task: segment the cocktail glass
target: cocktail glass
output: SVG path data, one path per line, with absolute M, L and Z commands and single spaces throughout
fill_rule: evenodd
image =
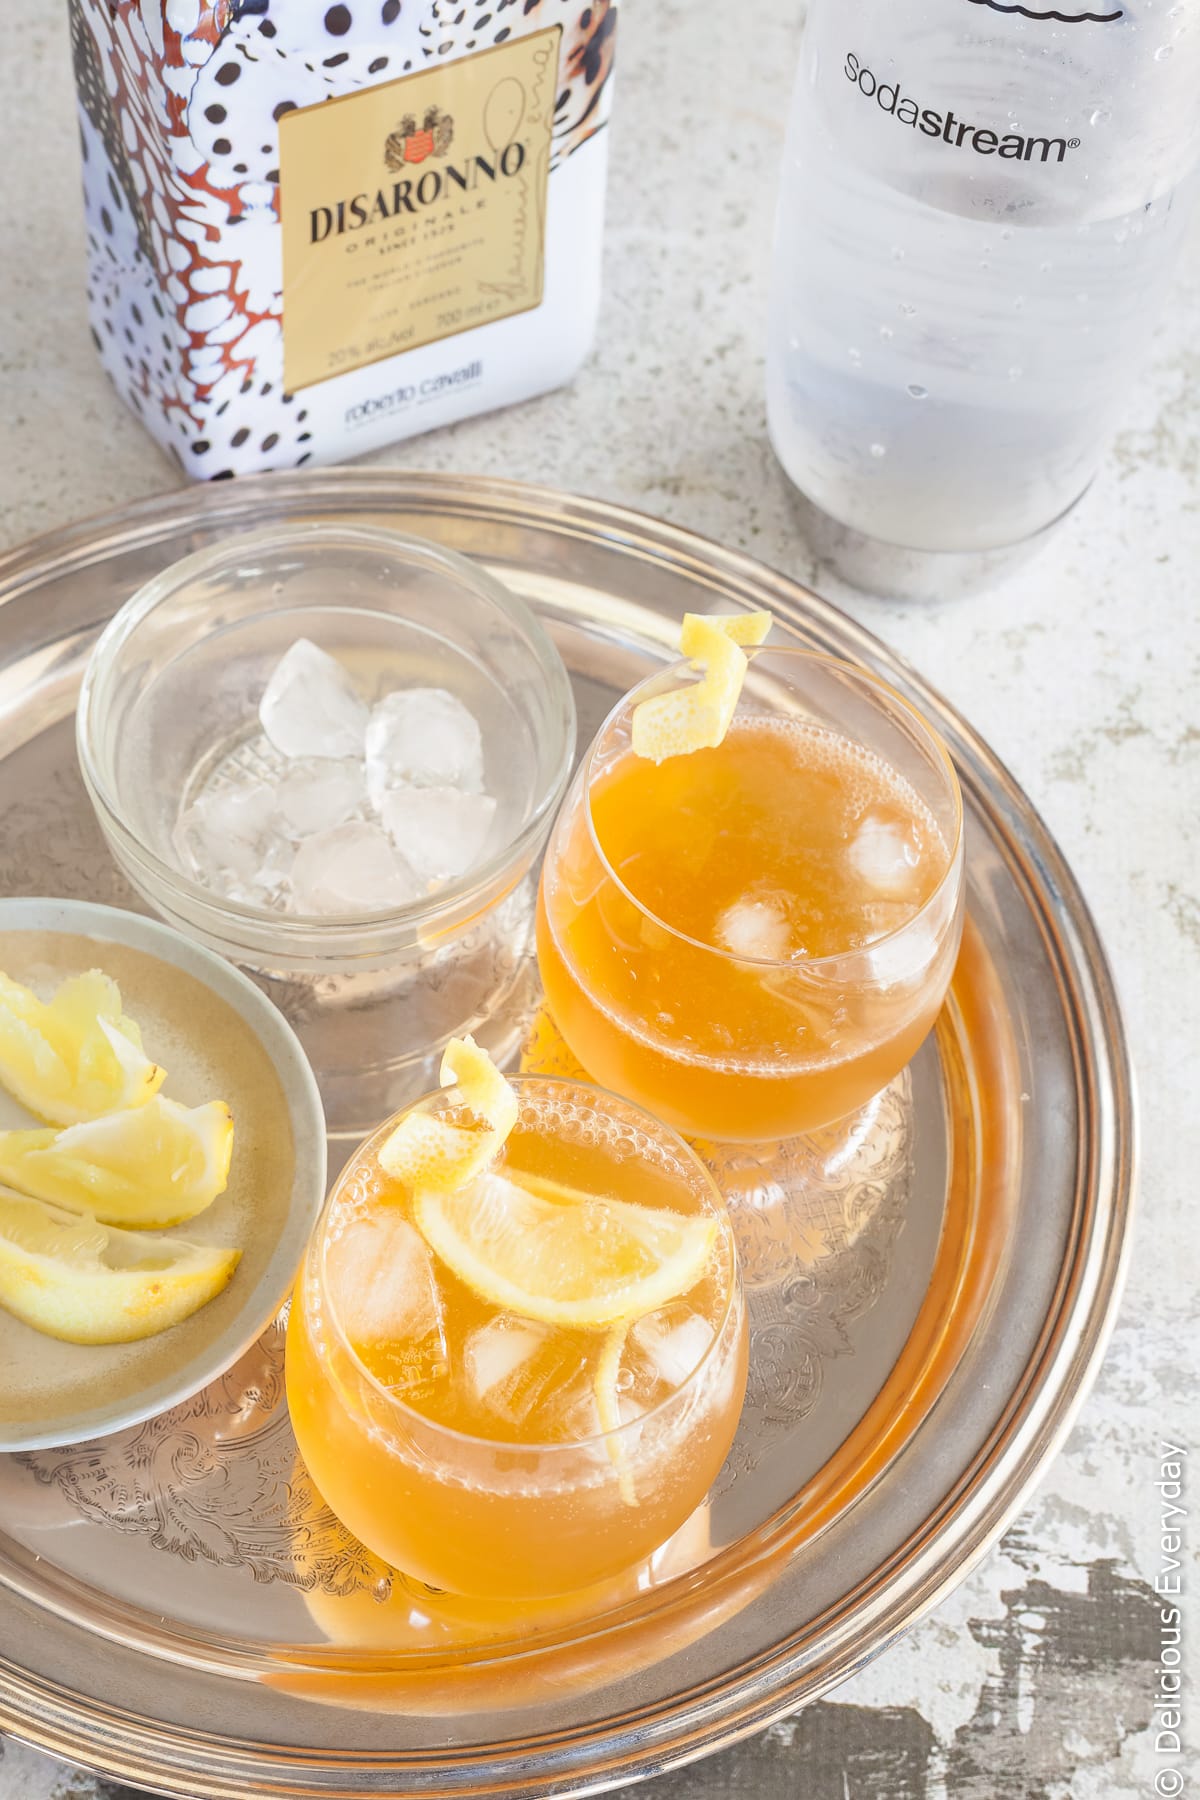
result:
M 749 669 L 730 729 L 722 745 L 650 763 L 632 750 L 631 719 L 639 702 L 697 679 L 685 663 L 660 672 L 627 695 L 604 723 L 573 783 L 549 844 L 539 898 L 538 957 L 550 1009 L 566 1043 L 590 1076 L 691 1136 L 738 1141 L 776 1140 L 839 1120 L 881 1090 L 915 1054 L 941 1007 L 956 960 L 963 909 L 962 804 L 949 754 L 937 734 L 894 689 L 856 666 L 803 650 L 766 646 L 748 651 Z
M 729 1218 L 708 1169 L 674 1132 L 622 1100 L 570 1081 L 516 1076 L 519 1117 L 486 1179 L 500 1177 L 552 1196 L 571 1191 L 702 1218 L 711 1224 L 711 1248 L 698 1281 L 665 1304 L 620 1326 L 619 1362 L 607 1366 L 620 1423 L 602 1428 L 601 1359 L 613 1353 L 612 1331 L 547 1326 L 488 1300 L 459 1280 L 421 1238 L 408 1189 L 382 1172 L 378 1152 L 409 1109 L 382 1125 L 341 1172 L 313 1238 L 293 1296 L 287 1344 L 287 1395 L 297 1441 L 317 1489 L 343 1523 L 383 1560 L 431 1586 L 480 1597 L 533 1599 L 588 1586 L 637 1563 L 672 1535 L 703 1500 L 732 1442 L 745 1388 L 748 1335 Z M 436 1111 L 454 1108 L 452 1089 L 417 1104 Z

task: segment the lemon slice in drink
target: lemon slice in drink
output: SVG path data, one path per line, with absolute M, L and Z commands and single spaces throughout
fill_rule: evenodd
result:
M 680 652 L 704 668 L 703 678 L 692 686 L 663 693 L 638 703 L 632 715 L 632 743 L 635 754 L 659 763 L 671 757 L 722 743 L 736 710 L 748 664 L 739 646 L 761 644 L 772 626 L 771 614 L 763 611 L 728 615 L 685 614 L 680 635 Z
M 600 1424 L 607 1437 L 607 1445 L 610 1459 L 617 1471 L 619 1491 L 624 1504 L 635 1508 L 638 1503 L 627 1446 L 619 1434 L 623 1421 L 621 1416 L 618 1383 L 622 1357 L 629 1328 L 626 1323 L 612 1327 L 607 1335 L 598 1360 L 594 1381 L 594 1387 Z
M 454 1192 L 416 1191 L 413 1204 L 413 1218 L 427 1243 L 461 1281 L 492 1304 L 532 1320 L 565 1327 L 597 1329 L 635 1319 L 690 1290 L 703 1275 L 719 1229 L 714 1219 L 566 1191 L 554 1198 L 544 1182 L 539 1194 L 503 1175 L 487 1171 L 467 1187 Z
M 163 1227 L 182 1223 L 204 1210 L 226 1187 L 233 1143 L 233 1118 L 223 1101 L 189 1109 L 158 1094 L 142 1107 L 113 1113 L 63 1129 L 0 1132 L 0 1182 L 40 1199 L 86 1209 L 103 1222 L 133 1228 Z
M 96 969 L 62 983 L 50 1002 L 42 1002 L 34 993 L 0 973 L 0 1082 L 35 1115 L 57 1125 L 70 1125 L 111 1111 L 144 1105 L 160 1088 L 166 1073 L 145 1057 L 137 1024 L 122 1013 L 120 992 L 115 982 Z
M 440 1074 L 442 1087 L 456 1086 L 464 1109 L 472 1120 L 462 1124 L 420 1109 L 408 1113 L 380 1149 L 379 1159 L 384 1172 L 412 1188 L 447 1194 L 470 1183 L 494 1157 L 516 1122 L 519 1110 L 515 1092 L 485 1052 L 470 1037 L 450 1039 L 443 1057 Z
M 226 1287 L 241 1256 L 238 1250 L 208 1247 L 168 1237 L 152 1237 L 104 1226 L 92 1215 L 22 1196 L 0 1187 L 0 1304 L 22 1321 L 49 1335 L 75 1344 L 111 1344 L 149 1337 L 190 1316 Z

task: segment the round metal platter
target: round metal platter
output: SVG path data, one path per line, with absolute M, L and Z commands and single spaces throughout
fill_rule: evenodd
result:
M 734 1211 L 752 1312 L 751 1378 L 738 1438 L 707 1505 L 637 1583 L 505 1623 L 423 1594 L 367 1558 L 321 1506 L 296 1460 L 284 1403 L 279 1329 L 198 1398 L 129 1430 L 86 1445 L 0 1458 L 0 1729 L 122 1779 L 187 1797 L 590 1794 L 713 1750 L 824 1692 L 879 1650 L 966 1573 L 999 1534 L 1065 1432 L 1096 1367 L 1115 1308 L 1129 1223 L 1134 1135 L 1129 1067 L 1110 977 L 1085 906 L 1054 844 L 1014 781 L 966 725 L 902 661 L 832 606 L 746 557 L 633 512 L 500 481 L 351 470 L 186 490 L 50 536 L 0 559 L 0 887 L 135 905 L 100 842 L 75 765 L 72 712 L 85 660 L 100 625 L 150 574 L 210 541 L 282 519 L 356 518 L 418 532 L 482 561 L 540 612 L 573 674 L 584 743 L 617 694 L 670 654 L 682 611 L 767 606 L 785 634 L 883 673 L 939 726 L 954 753 L 967 802 L 969 918 L 959 970 L 939 1027 L 907 1072 L 862 1114 L 820 1137 L 767 1148 L 705 1146 Z M 529 1056 L 552 1068 L 559 1053 L 544 1027 Z

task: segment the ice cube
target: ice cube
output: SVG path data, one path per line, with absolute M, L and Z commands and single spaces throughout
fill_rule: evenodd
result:
M 518 1385 L 519 1371 L 537 1355 L 549 1334 L 548 1328 L 531 1321 L 500 1315 L 473 1333 L 464 1346 L 463 1359 L 464 1375 L 474 1400 L 489 1405 L 489 1397 L 495 1394 L 499 1403 L 498 1410 L 506 1411 L 508 1401 Z
M 736 956 L 771 961 L 785 961 L 791 947 L 791 934 L 783 900 L 741 898 L 723 910 L 717 921 L 716 934 L 719 943 Z
M 496 813 L 496 801 L 488 795 L 463 793 L 452 787 L 403 787 L 393 788 L 384 795 L 381 810 L 383 825 L 414 871 L 428 881 L 442 881 L 459 876 L 478 862 Z
M 387 790 L 401 786 L 457 788 L 461 791 L 479 793 L 483 787 L 482 738 L 477 722 L 462 702 L 443 688 L 410 688 L 385 695 L 371 711 L 365 734 L 367 782 L 372 805 L 380 811 Z
M 873 978 L 885 986 L 904 986 L 922 980 L 936 956 L 937 940 L 932 921 L 915 917 L 910 911 L 907 920 L 896 922 L 902 926 L 896 933 L 870 945 L 869 962 Z
M 419 897 L 425 890 L 380 826 L 360 821 L 351 821 L 306 838 L 298 848 L 290 877 L 295 911 L 303 914 L 330 915 L 383 910 L 403 905 Z
M 556 1395 L 554 1408 L 545 1418 L 544 1434 L 548 1441 L 578 1444 L 591 1440 L 602 1440 L 595 1444 L 595 1460 L 602 1466 L 611 1466 L 609 1451 L 603 1439 L 604 1435 L 593 1379 L 588 1375 L 564 1386 L 560 1394 Z
M 286 652 L 270 676 L 259 705 L 260 722 L 269 741 L 286 756 L 335 759 L 362 756 L 368 711 L 343 666 L 312 642 L 301 637 Z
M 562 1441 L 569 1437 L 590 1435 L 588 1431 L 577 1432 L 571 1428 L 579 1405 L 592 1392 L 586 1356 L 570 1335 L 515 1316 L 501 1314 L 473 1333 L 464 1344 L 462 1363 L 472 1402 L 511 1426 L 529 1426 L 546 1441 Z
M 914 872 L 920 860 L 920 851 L 910 827 L 895 819 L 866 813 L 846 853 L 852 868 L 867 887 L 882 895 L 904 895 L 914 891 Z
M 365 778 L 361 761 L 354 759 L 303 758 L 292 762 L 277 788 L 276 795 L 281 821 L 293 837 L 300 838 L 334 827 L 350 819 L 366 800 Z
M 441 1300 L 431 1255 L 414 1226 L 395 1208 L 381 1207 L 350 1220 L 328 1244 L 326 1262 L 331 1298 L 346 1335 L 354 1345 L 364 1347 L 380 1344 L 421 1347 L 427 1354 L 433 1339 L 444 1361 L 445 1341 Z
M 684 1383 L 700 1364 L 712 1343 L 713 1329 L 709 1322 L 684 1303 L 676 1302 L 642 1318 L 631 1328 L 631 1342 L 639 1356 L 634 1361 L 635 1389 L 645 1397 L 661 1385 L 673 1392 Z
M 174 830 L 174 845 L 183 862 L 210 885 L 220 889 L 228 888 L 228 875 L 247 883 L 254 877 L 276 824 L 275 800 L 271 787 L 265 783 L 248 783 L 238 788 L 226 787 L 206 789 L 181 815 Z
M 295 855 L 294 847 L 285 839 L 277 838 L 268 842 L 262 852 L 261 859 L 245 884 L 252 904 L 271 905 L 284 895 L 289 886 Z

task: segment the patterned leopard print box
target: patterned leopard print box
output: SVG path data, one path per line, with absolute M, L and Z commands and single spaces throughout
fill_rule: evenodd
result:
M 608 111 L 618 12 L 609 0 L 122 0 L 69 0 L 80 119 L 89 258 L 89 310 L 97 347 L 117 390 L 190 476 L 205 479 L 337 459 L 556 387 L 574 375 L 592 343 L 598 306 Z

